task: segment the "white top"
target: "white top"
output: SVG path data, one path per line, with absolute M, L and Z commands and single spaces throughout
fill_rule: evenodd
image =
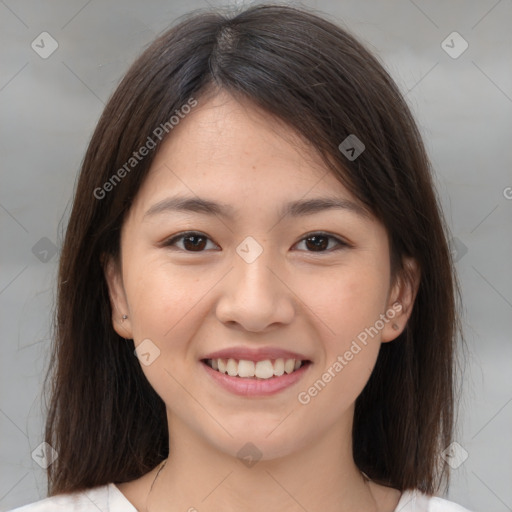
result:
M 10 512 L 133 512 L 138 512 L 115 484 L 111 483 L 106 485 L 93 488 L 86 491 L 53 496 L 12 510 Z M 470 512 L 466 508 L 441 498 L 428 496 L 416 490 L 414 491 L 404 491 L 394 512 Z

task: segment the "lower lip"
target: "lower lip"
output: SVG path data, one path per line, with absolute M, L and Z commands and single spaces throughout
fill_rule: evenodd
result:
M 242 396 L 268 396 L 276 394 L 285 389 L 290 387 L 299 381 L 308 370 L 312 363 L 307 363 L 302 366 L 290 374 L 284 374 L 281 376 L 275 376 L 268 379 L 250 378 L 233 377 L 213 369 L 201 360 L 201 364 L 209 375 L 221 386 L 234 394 Z

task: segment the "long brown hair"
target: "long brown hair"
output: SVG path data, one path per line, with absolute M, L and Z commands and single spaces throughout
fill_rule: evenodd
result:
M 405 272 L 400 263 L 406 255 L 415 259 L 421 269 L 421 280 L 412 313 L 406 328 L 396 341 L 382 345 L 374 371 L 356 403 L 353 431 L 354 462 L 373 480 L 400 490 L 416 488 L 433 495 L 444 481 L 448 483 L 448 469 L 439 454 L 452 440 L 454 424 L 456 339 L 459 328 L 457 309 L 458 290 L 447 240 L 447 231 L 433 185 L 429 162 L 418 128 L 398 88 L 378 60 L 346 30 L 307 9 L 273 5 L 258 5 L 234 14 L 202 10 L 192 12 L 155 40 L 132 65 L 106 106 L 90 142 L 81 168 L 60 261 L 54 343 L 46 383 L 50 397 L 45 439 L 58 453 L 58 459 L 48 467 L 48 495 L 77 491 L 112 482 L 119 483 L 138 478 L 167 457 L 169 445 L 165 404 L 146 380 L 131 344 L 118 336 L 112 326 L 111 309 L 102 263 L 102 255 L 118 256 L 122 222 L 149 169 L 161 141 L 154 130 L 168 122 L 166 136 L 173 137 L 168 120 L 194 97 L 198 102 L 207 92 L 222 89 L 238 98 L 251 100 L 256 106 L 286 123 L 323 157 L 327 167 L 387 228 L 397 272 Z M 352 133 L 365 144 L 365 150 L 357 159 L 348 159 L 337 146 Z M 119 179 L 112 179 L 146 142 L 150 136 L 157 146 Z

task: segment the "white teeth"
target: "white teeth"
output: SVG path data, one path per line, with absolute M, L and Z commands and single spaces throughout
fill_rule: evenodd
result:
M 274 364 L 274 375 L 279 376 L 283 375 L 284 373 L 284 359 L 282 358 L 277 358 Z
M 272 362 L 270 359 L 255 362 L 247 360 L 237 360 L 232 358 L 226 359 L 216 358 L 218 359 L 209 359 L 207 362 L 213 369 L 231 376 L 237 376 L 243 378 L 253 378 L 268 379 L 277 376 L 282 376 L 284 373 L 289 374 L 300 368 L 302 364 L 301 360 L 279 358 Z
M 237 361 L 231 358 L 227 361 L 227 365 L 226 367 L 228 375 L 232 376 L 236 376 L 238 372 L 238 366 Z
M 241 377 L 254 377 L 255 375 L 255 366 L 257 366 L 253 361 L 241 360 L 240 360 L 238 364 L 238 376 Z M 258 375 L 256 376 L 260 377 L 262 376 Z
M 294 359 L 287 359 L 285 362 L 284 367 L 284 371 L 288 374 L 292 373 L 294 371 L 295 361 Z
M 258 361 L 255 366 L 255 376 L 259 378 L 266 379 L 273 377 L 274 373 L 274 369 L 271 360 L 264 360 L 262 361 Z

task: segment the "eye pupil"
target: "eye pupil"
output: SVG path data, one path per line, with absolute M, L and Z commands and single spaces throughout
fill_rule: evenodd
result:
M 310 241 L 314 241 L 318 242 L 320 240 L 324 242 L 319 244 L 318 244 L 314 242 L 313 248 L 316 250 L 318 249 L 322 250 L 327 248 L 328 244 L 328 240 L 326 239 L 329 237 L 323 236 L 314 235 L 309 237 L 305 240 L 307 245 Z M 309 244 L 308 249 L 310 247 Z
M 204 247 L 206 243 L 206 238 L 202 236 L 198 235 L 189 235 L 183 238 L 185 250 L 190 250 L 195 251 L 204 249 Z M 199 244 L 193 243 L 190 246 L 188 242 L 193 239 L 200 240 Z

